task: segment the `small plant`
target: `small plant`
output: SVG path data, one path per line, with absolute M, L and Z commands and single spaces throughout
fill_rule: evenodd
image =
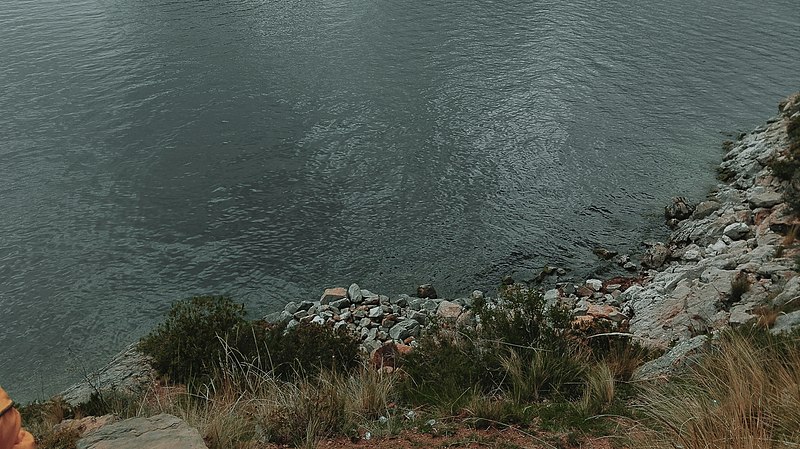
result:
M 73 427 L 66 427 L 59 430 L 49 432 L 41 436 L 37 441 L 37 449 L 77 449 L 77 442 L 81 436 L 80 429 Z
M 589 414 L 596 414 L 605 412 L 611 406 L 615 399 L 615 375 L 611 368 L 605 363 L 600 363 L 590 370 L 586 378 L 586 385 L 582 400 L 582 408 Z

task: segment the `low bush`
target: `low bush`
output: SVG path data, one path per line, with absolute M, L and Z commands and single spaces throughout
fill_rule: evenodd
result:
M 246 325 L 244 306 L 233 302 L 230 298 L 219 296 L 200 296 L 176 302 L 172 307 L 165 321 L 152 332 L 140 340 L 139 349 L 153 358 L 155 368 L 162 374 L 177 382 L 187 383 L 195 378 L 207 377 L 213 369 L 213 363 L 218 360 L 222 354 L 222 347 L 218 337 L 226 337 L 243 329 Z
M 524 404 L 548 399 L 563 400 L 578 400 L 584 392 L 588 373 L 598 360 L 604 360 L 610 353 L 621 354 L 631 345 L 629 340 L 599 335 L 597 339 L 587 339 L 585 331 L 577 332 L 572 330 L 569 311 L 555 305 L 548 306 L 539 292 L 511 285 L 502 290 L 501 298 L 494 304 L 482 301 L 475 304 L 474 312 L 479 324 L 476 328 L 462 327 L 440 327 L 430 332 L 419 341 L 418 348 L 403 360 L 403 369 L 410 376 L 403 388 L 404 398 L 411 403 L 447 405 L 452 413 L 469 402 L 475 395 L 492 397 L 500 395 L 516 404 Z M 618 357 L 614 373 L 627 380 L 635 368 L 632 356 L 625 360 Z

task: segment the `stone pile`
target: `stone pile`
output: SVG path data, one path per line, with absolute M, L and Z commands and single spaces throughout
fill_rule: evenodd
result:
M 412 345 L 421 332 L 434 318 L 459 322 L 470 319 L 471 315 L 470 309 L 475 299 L 483 298 L 483 293 L 477 290 L 468 298 L 455 299 L 451 301 L 437 298 L 435 290 L 429 285 L 419 286 L 418 293 L 430 296 L 420 298 L 402 294 L 391 298 L 361 288 L 355 283 L 346 289 L 342 287 L 326 289 L 318 301 L 295 301 L 287 303 L 282 310 L 265 316 L 265 321 L 273 323 L 287 323 L 288 330 L 302 323 L 311 323 L 330 326 L 335 330 L 345 328 L 362 339 L 362 346 L 369 353 L 385 344 L 392 342 Z

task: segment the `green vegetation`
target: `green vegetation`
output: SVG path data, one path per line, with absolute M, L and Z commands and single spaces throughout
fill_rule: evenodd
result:
M 186 385 L 156 387 L 139 398 L 110 391 L 93 396 L 88 402 L 74 408 L 62 403 L 32 404 L 22 409 L 26 425 L 36 434 L 41 449 L 73 449 L 78 435 L 73 427 L 52 427 L 65 419 L 110 413 L 125 417 L 172 413 L 199 429 L 210 448 L 258 448 L 267 443 L 311 448 L 324 438 L 401 437 L 406 430 L 436 438 L 455 438 L 460 429 L 512 428 L 544 447 L 578 447 L 588 438 L 611 437 L 629 447 L 670 447 L 675 442 L 688 449 L 711 447 L 795 447 L 800 438 L 800 333 L 776 338 L 761 327 L 723 334 L 699 363 L 671 383 L 630 383 L 634 370 L 654 354 L 631 341 L 623 328 L 610 328 L 604 319 L 578 325 L 560 307 L 548 307 L 538 292 L 514 286 L 505 288 L 498 303 L 478 302 L 472 310 L 480 325 L 471 327 L 441 321 L 427 331 L 414 350 L 400 359 L 396 370 L 377 369 L 361 361 L 355 338 L 323 326 L 303 325 L 290 329 L 245 320 L 242 307 L 223 297 L 194 298 L 176 303 L 166 322 L 143 339 L 142 348 L 150 351 L 166 379 L 186 379 Z M 193 333 L 213 336 L 208 343 L 195 341 Z
M 359 367 L 358 340 L 344 332 L 335 332 L 328 327 L 304 324 L 289 330 L 283 325 L 269 325 L 262 321 L 246 321 L 243 305 L 234 303 L 229 297 L 206 296 L 175 302 L 166 320 L 140 342 L 140 350 L 154 359 L 154 367 L 170 381 L 187 384 L 201 384 L 214 378 L 230 364 L 248 363 L 263 371 L 267 371 L 284 380 L 311 375 L 324 370 L 349 371 Z

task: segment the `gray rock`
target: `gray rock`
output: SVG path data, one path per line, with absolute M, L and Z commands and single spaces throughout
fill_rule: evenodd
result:
M 358 322 L 359 326 L 367 328 L 372 322 L 370 319 L 371 318 L 363 318 Z
M 426 300 L 422 302 L 422 308 L 426 311 L 431 314 L 435 314 L 438 308 L 438 304 L 436 301 L 432 300 Z
M 300 323 L 298 320 L 294 319 L 293 319 L 289 321 L 286 326 L 286 330 L 288 331 L 298 326 Z
M 462 313 L 463 309 L 460 305 L 449 301 L 442 301 L 439 305 L 437 311 L 437 316 L 446 319 L 450 319 L 455 320 Z
M 698 204 L 695 209 L 693 215 L 692 215 L 694 219 L 702 219 L 707 217 L 720 208 L 720 203 L 716 201 L 711 200 L 709 201 L 704 201 Z
M 545 292 L 543 298 L 546 304 L 554 304 L 558 299 L 560 295 L 559 291 L 556 289 L 550 289 Z
M 773 326 L 770 332 L 774 334 L 778 334 L 786 332 L 790 332 L 794 330 L 800 326 L 800 310 L 785 314 L 783 314 L 777 317 Z
M 395 324 L 389 331 L 389 335 L 393 340 L 402 341 L 409 337 L 413 336 L 415 337 L 419 335 L 420 327 L 420 323 L 412 319 L 406 319 Z
M 409 319 L 417 321 L 419 324 L 423 325 L 427 325 L 428 321 L 428 315 L 422 312 L 418 311 L 415 311 L 411 310 L 408 316 Z
M 354 283 L 349 286 L 347 293 L 347 297 L 351 300 L 350 301 L 354 303 L 358 303 L 362 302 L 363 298 L 362 292 L 360 288 L 357 284 Z
M 781 194 L 772 190 L 768 190 L 760 186 L 752 189 L 750 195 L 748 195 L 748 201 L 752 208 L 771 208 L 784 201 Z
M 327 304 L 332 301 L 347 297 L 347 290 L 341 287 L 331 288 L 325 289 L 320 299 L 319 304 Z
M 640 380 L 645 380 L 660 377 L 667 377 L 676 374 L 688 365 L 697 360 L 700 354 L 708 342 L 708 337 L 704 335 L 700 335 L 678 344 L 662 356 L 644 364 L 635 372 L 634 378 Z
M 585 285 L 591 289 L 596 292 L 601 290 L 603 282 L 597 279 L 588 279 L 585 283 Z
M 138 395 L 147 391 L 156 377 L 155 371 L 151 366 L 151 359 L 138 351 L 134 343 L 114 357 L 109 364 L 100 370 L 85 376 L 85 380 L 68 388 L 60 396 L 68 403 L 73 406 L 89 401 L 91 395 L 99 391 L 114 390 L 134 395 Z
M 745 237 L 749 233 L 750 229 L 748 225 L 741 222 L 736 222 L 738 223 L 733 223 L 725 227 L 722 233 L 733 240 L 739 240 Z
M 312 324 L 323 325 L 325 324 L 325 320 L 323 317 L 319 316 L 314 316 L 312 320 L 310 321 Z
M 471 296 L 470 296 L 473 301 L 483 300 L 484 298 L 484 294 L 482 291 L 478 290 L 474 290 L 471 294 Z
M 401 294 L 396 298 L 392 300 L 391 299 L 391 304 L 396 305 L 400 307 L 407 307 L 411 298 L 407 295 L 405 294 Z
M 669 248 L 660 243 L 656 243 L 647 250 L 641 261 L 642 265 L 647 268 L 656 269 L 662 266 L 670 254 Z
M 284 310 L 290 314 L 293 315 L 299 310 L 299 305 L 295 302 L 293 301 L 288 303 L 284 306 Z
M 685 197 L 674 197 L 670 205 L 665 207 L 665 217 L 667 220 L 672 219 L 683 220 L 690 217 L 695 208 Z
M 330 302 L 330 306 L 335 308 L 341 310 L 348 308 L 350 306 L 350 302 L 347 298 L 343 298 L 338 300 L 332 301 Z
M 780 294 L 777 295 L 773 300 L 773 304 L 778 307 L 782 307 L 789 303 L 796 304 L 800 301 L 800 276 L 795 276 L 787 281 L 784 285 Z
M 191 427 L 184 421 L 172 415 L 162 414 L 147 418 L 133 418 L 104 426 L 90 433 L 77 441 L 77 449 L 206 449 L 207 447 L 197 430 Z
M 305 300 L 307 301 L 302 301 L 298 306 L 298 311 L 307 311 L 312 308 L 315 304 L 315 302 Z
M 383 310 L 381 306 L 377 306 L 369 309 L 368 316 L 370 318 L 380 318 L 383 314 Z

